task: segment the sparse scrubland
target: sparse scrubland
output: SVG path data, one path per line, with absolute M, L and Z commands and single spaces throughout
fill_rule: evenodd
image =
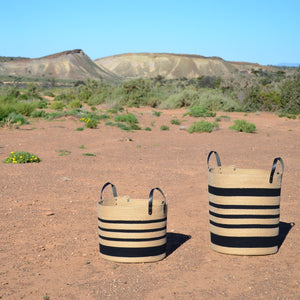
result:
M 249 79 L 242 78 L 233 80 L 223 79 L 219 77 L 201 77 L 190 79 L 165 80 L 162 76 L 152 79 L 140 79 L 125 81 L 118 84 L 92 80 L 71 82 L 67 85 L 62 86 L 53 80 L 49 81 L 35 82 L 24 84 L 25 79 L 16 79 L 12 85 L 0 85 L 0 121 L 2 126 L 13 123 L 24 124 L 31 118 L 43 118 L 50 119 L 67 115 L 73 115 L 83 119 L 86 114 L 90 114 L 90 128 L 96 128 L 95 122 L 106 117 L 96 109 L 98 105 L 104 104 L 111 108 L 108 114 L 115 114 L 127 107 L 134 107 L 147 106 L 158 109 L 171 109 L 187 107 L 187 115 L 198 117 L 213 117 L 217 111 L 231 112 L 240 111 L 248 112 L 261 111 L 275 112 L 279 115 L 293 119 L 300 114 L 300 72 L 298 68 L 292 76 L 285 76 L 285 72 L 279 69 L 277 73 L 255 72 L 256 77 Z M 130 128 L 134 129 L 131 123 Z
M 190 79 L 166 80 L 162 78 L 132 80 L 115 84 L 92 80 L 62 83 L 57 80 L 26 83 L 25 79 L 18 79 L 12 84 L 0 84 L 0 162 L 1 200 L 0 226 L 1 246 L 0 299 L 247 299 L 299 299 L 299 204 L 300 94 L 300 71 L 289 77 L 279 69 L 278 73 L 257 73 L 251 82 L 209 77 Z M 280 208 L 276 208 L 276 214 L 280 212 L 279 235 L 279 250 L 277 254 L 266 256 L 236 256 L 217 253 L 210 248 L 209 217 L 209 202 L 207 190 L 207 154 L 214 149 L 221 155 L 222 165 L 235 165 L 242 168 L 258 168 L 271 170 L 273 158 L 281 156 L 286 166 L 282 184 Z M 163 261 L 155 263 L 125 264 L 109 261 L 99 257 L 96 204 L 103 185 L 108 180 L 117 186 L 119 195 L 126 195 L 147 202 L 150 189 L 159 186 L 164 192 L 168 201 L 167 256 Z M 103 196 L 110 197 L 112 190 L 107 190 Z M 155 202 L 160 200 L 160 194 L 155 194 Z M 216 161 L 211 160 L 211 166 L 216 165 Z

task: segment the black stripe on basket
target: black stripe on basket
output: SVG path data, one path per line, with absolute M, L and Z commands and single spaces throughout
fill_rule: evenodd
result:
M 153 241 L 161 239 L 166 238 L 166 235 L 161 236 L 157 237 L 147 238 L 124 238 L 126 239 L 120 238 L 108 237 L 100 235 L 99 234 L 99 238 L 103 239 L 104 240 L 114 241 L 127 242 L 144 242 Z
M 213 207 L 223 209 L 279 209 L 280 207 L 280 205 L 235 205 L 217 204 L 210 201 L 209 204 L 210 205 Z
M 99 243 L 100 254 L 101 253 L 105 255 L 119 257 L 145 257 L 161 255 L 161 254 L 165 253 L 166 249 L 166 244 L 160 245 L 162 246 L 148 247 L 133 248 L 113 247 L 104 245 Z
M 98 218 L 98 220 L 104 223 L 119 224 L 146 224 L 162 222 L 167 220 L 167 217 L 166 217 L 162 219 L 148 220 L 108 220 L 100 218 Z
M 281 189 L 279 188 L 272 189 L 266 188 L 222 188 L 211 186 L 209 184 L 208 189 L 209 193 L 218 196 L 235 197 L 233 196 L 258 197 L 271 197 L 280 196 Z
M 209 214 L 216 217 L 220 218 L 229 219 L 268 219 L 279 218 L 280 215 L 279 214 L 273 215 L 260 215 L 254 214 L 256 215 L 242 214 L 238 215 L 226 214 L 220 214 L 210 211 L 209 210 Z
M 155 232 L 159 231 L 166 230 L 166 226 L 160 228 L 142 229 L 119 229 L 105 228 L 98 226 L 98 229 L 103 231 L 112 232 L 132 233 L 140 233 Z
M 278 236 L 270 237 L 230 237 L 218 235 L 211 233 L 211 242 L 216 245 L 227 247 L 238 248 L 262 248 L 278 246 L 279 240 L 278 241 Z
M 222 224 L 215 222 L 211 220 L 210 219 L 210 224 L 216 226 L 216 227 L 232 229 L 256 229 L 271 228 L 275 228 L 279 227 L 279 223 L 275 224 Z

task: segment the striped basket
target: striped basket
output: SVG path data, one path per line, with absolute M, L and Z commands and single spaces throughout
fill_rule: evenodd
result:
M 232 166 L 222 167 L 219 155 L 216 151 L 211 151 L 208 156 L 207 160 L 208 170 L 209 215 L 210 224 L 211 244 L 212 249 L 222 253 L 240 255 L 264 255 L 276 253 L 278 250 L 278 244 L 280 213 L 280 200 L 282 176 L 284 169 L 284 165 L 281 157 L 275 158 L 270 172 L 265 170 L 257 169 L 240 169 Z M 209 161 L 212 154 L 215 154 L 218 167 L 213 168 L 209 168 Z M 282 172 L 274 172 L 279 161 L 281 165 Z
M 98 215 L 98 227 L 100 256 L 108 260 L 127 263 L 150 262 L 158 261 L 162 259 L 166 256 L 166 250 L 167 210 L 166 198 L 160 188 L 153 188 L 150 192 L 148 200 L 144 199 L 132 199 L 128 196 L 118 197 L 116 187 L 112 184 L 108 182 L 102 188 L 100 196 L 100 200 L 97 205 Z M 105 188 L 110 185 L 112 187 L 113 197 L 108 199 L 103 199 L 102 194 Z M 163 201 L 153 201 L 153 194 L 156 189 L 163 195 Z

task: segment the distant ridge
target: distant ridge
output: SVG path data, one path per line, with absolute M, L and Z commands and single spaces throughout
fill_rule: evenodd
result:
M 76 49 L 74 50 L 66 51 L 38 58 L 17 60 L 0 63 L 0 75 L 20 76 L 27 77 L 39 77 L 52 78 L 65 79 L 84 80 L 88 78 L 95 79 L 117 80 L 118 76 L 103 68 L 94 63 L 81 49 Z
M 234 62 L 226 61 L 219 57 L 207 57 L 199 55 L 178 54 L 160 53 L 127 53 L 98 59 L 94 60 L 97 65 L 106 69 L 124 78 L 153 78 L 157 76 L 162 76 L 167 79 L 186 78 L 193 78 L 203 76 L 211 76 L 234 77 L 240 73 L 249 74 L 254 70 L 263 69 L 272 69 L 272 67 L 262 66 L 256 63 Z
M 160 76 L 166 79 L 178 79 L 185 78 L 189 79 L 204 76 L 220 76 L 225 79 L 253 76 L 261 71 L 276 71 L 275 67 L 271 66 L 264 66 L 254 63 L 227 61 L 217 56 L 209 57 L 198 55 L 166 53 L 126 53 L 97 59 L 93 61 L 80 49 L 73 49 L 37 58 L 16 58 L 2 57 L 2 62 L 0 56 L 0 75 L 8 76 L 29 77 L 55 78 L 59 79 L 82 80 L 91 79 L 113 81 L 126 80 L 140 78 L 153 78 Z

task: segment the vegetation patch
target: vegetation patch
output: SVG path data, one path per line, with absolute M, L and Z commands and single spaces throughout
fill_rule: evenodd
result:
M 201 122 L 194 122 L 194 123 L 190 128 L 189 126 L 188 131 L 189 133 L 200 132 L 198 133 L 205 132 L 211 132 L 215 129 L 219 128 L 219 124 L 216 122 L 211 123 L 207 121 L 203 120 L 199 121 Z
M 96 156 L 96 154 L 88 153 L 83 153 L 84 156 Z
M 160 130 L 164 131 L 168 131 L 169 129 L 169 127 L 165 125 L 162 125 L 160 128 Z
M 183 115 L 188 115 L 194 117 L 215 117 L 216 115 L 217 114 L 213 112 L 208 110 L 202 106 L 192 106 L 187 113 Z
M 172 124 L 175 125 L 179 125 L 182 123 L 177 119 L 173 119 L 169 122 Z
M 163 113 L 162 112 L 158 111 L 152 111 L 152 115 L 154 116 L 161 117 L 159 116 Z
M 230 129 L 235 130 L 241 132 L 252 133 L 256 131 L 256 127 L 255 124 L 247 122 L 246 120 L 242 119 L 238 120 L 234 120 L 234 125 L 231 126 Z
M 71 154 L 71 151 L 63 149 L 61 150 L 56 150 L 56 152 L 60 153 L 59 156 L 67 156 Z
M 135 115 L 131 113 L 127 113 L 127 114 L 116 115 L 114 119 L 116 123 L 120 123 L 121 122 L 126 123 L 126 124 L 130 131 L 131 130 L 140 130 L 141 128 L 137 125 L 138 121 Z
M 36 163 L 40 162 L 40 158 L 37 156 L 28 152 L 22 151 L 17 151 L 15 152 L 11 152 L 8 157 L 3 160 L 3 163 Z

